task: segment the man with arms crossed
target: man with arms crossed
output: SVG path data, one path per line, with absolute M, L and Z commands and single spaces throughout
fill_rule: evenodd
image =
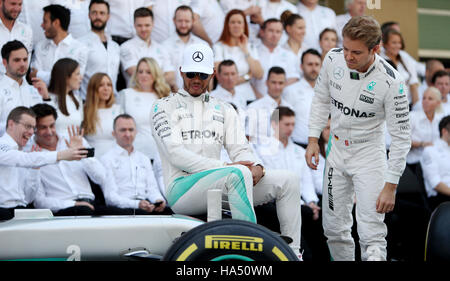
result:
M 307 151 L 305 156 L 308 164 L 312 169 L 317 169 L 319 154 L 318 140 L 322 129 L 326 126 L 328 117 L 331 112 L 331 130 L 327 150 L 323 198 L 323 226 L 333 260 L 354 260 L 354 242 L 351 235 L 353 198 L 356 194 L 356 217 L 361 247 L 362 260 L 386 260 L 386 241 L 387 229 L 384 223 L 384 214 L 394 209 L 396 187 L 405 167 L 406 156 L 411 144 L 406 87 L 399 73 L 395 70 L 383 59 L 376 54 L 380 47 L 381 31 L 378 23 L 370 16 L 353 17 L 343 28 L 343 49 L 333 49 L 326 55 L 316 86 L 309 121 L 309 135 Z M 392 140 L 387 166 L 384 138 L 385 121 Z
M 299 177 L 292 172 L 277 170 L 265 171 L 264 167 L 259 163 L 248 143 L 236 112 L 228 103 L 211 97 L 207 90 L 210 80 L 215 76 L 213 52 L 211 48 L 204 44 L 193 44 L 186 47 L 180 71 L 185 85 L 177 94 L 155 101 L 152 111 L 152 119 L 153 133 L 162 161 L 167 201 L 174 212 L 190 215 L 197 215 L 207 213 L 207 189 L 220 189 L 227 194 L 233 219 L 240 219 L 257 223 L 253 205 L 258 205 L 276 199 L 277 212 L 282 235 L 291 237 L 294 241 L 289 245 L 299 257 L 301 222 Z M 223 146 L 234 163 L 226 163 L 220 160 L 220 154 Z

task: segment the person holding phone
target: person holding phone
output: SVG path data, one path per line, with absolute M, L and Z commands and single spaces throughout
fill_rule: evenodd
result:
M 91 187 L 89 179 L 104 188 L 106 173 L 104 168 L 100 162 L 94 157 L 90 157 L 79 161 L 60 161 L 55 164 L 45 166 L 40 169 L 40 185 L 36 193 L 34 204 L 36 208 L 50 209 L 55 216 L 105 215 L 112 215 L 116 214 L 116 210 L 102 205 L 96 199 Z M 39 146 L 42 151 L 59 151 L 63 150 L 67 147 L 83 149 L 88 147 L 88 143 L 83 137 L 83 129 L 73 126 L 68 128 L 68 135 L 59 135 L 56 130 L 57 110 L 48 104 L 42 103 L 32 107 L 33 112 L 36 114 L 36 128 L 34 137 L 30 140 L 33 145 Z
M 160 193 L 150 160 L 146 155 L 135 148 L 134 142 L 137 132 L 135 120 L 131 115 L 125 114 L 121 114 L 114 119 L 112 136 L 116 139 L 116 144 L 105 154 L 99 159 L 106 169 L 108 181 L 107 187 L 104 191 L 105 198 L 107 205 L 115 206 L 121 209 L 121 214 L 126 215 L 136 214 L 140 215 L 159 214 L 170 214 L 171 212 L 166 203 L 164 196 Z
M 275 200 L 282 235 L 292 238 L 291 248 L 301 259 L 300 246 L 300 236 L 301 224 L 299 175 L 285 170 L 266 170 L 253 152 L 245 136 L 245 132 L 235 109 L 228 103 L 210 96 L 207 90 L 209 84 L 215 75 L 213 50 L 205 44 L 193 44 L 185 48 L 180 72 L 184 82 L 183 89 L 170 96 L 156 101 L 151 109 L 152 131 L 161 156 L 167 201 L 174 212 L 186 215 L 201 215 L 207 212 L 207 191 L 211 189 L 220 189 L 228 197 L 232 218 L 256 223 L 256 217 L 253 206 L 261 205 L 270 201 Z M 231 160 L 230 163 L 220 160 L 221 148 L 225 148 Z

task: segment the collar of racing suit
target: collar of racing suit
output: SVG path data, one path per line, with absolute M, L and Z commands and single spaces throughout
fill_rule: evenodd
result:
M 375 58 L 373 63 L 371 64 L 366 72 L 361 72 L 352 69 L 350 72 L 350 78 L 354 80 L 358 80 L 366 78 L 366 77 L 372 73 L 379 61 L 379 57 L 376 53 L 375 56 Z
M 200 100 L 204 102 L 209 102 L 210 98 L 210 93 L 207 91 L 204 93 L 200 95 L 195 97 L 195 96 L 190 95 L 186 90 L 182 89 L 180 89 L 177 94 L 191 101 L 200 101 Z

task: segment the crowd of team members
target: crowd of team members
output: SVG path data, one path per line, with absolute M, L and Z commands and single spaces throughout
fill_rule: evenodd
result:
M 49 208 L 56 215 L 159 214 L 172 212 L 166 201 L 160 158 L 151 131 L 150 111 L 154 102 L 184 87 L 179 71 L 183 49 L 190 44 L 201 43 L 210 45 L 214 51 L 217 80 L 210 87 L 212 97 L 229 102 L 236 108 L 254 151 L 266 167 L 291 170 L 301 175 L 303 232 L 319 258 L 325 257 L 320 222 L 323 166 L 316 171 L 307 168 L 304 156 L 308 137 L 308 119 L 316 81 L 324 58 L 330 49 L 342 47 L 341 29 L 351 17 L 364 14 L 366 0 L 345 0 L 348 13 L 338 16 L 331 9 L 318 5 L 316 0 L 302 0 L 295 5 L 286 0 L 276 1 L 212 0 L 68 1 L 0 0 L 0 43 L 3 62 L 0 68 L 0 156 L 1 160 L 0 205 L 0 219 L 11 219 L 16 208 Z M 412 146 L 406 162 L 413 172 L 422 171 L 427 194 L 433 208 L 450 198 L 450 132 L 450 75 L 439 60 L 429 60 L 425 64 L 415 61 L 404 49 L 404 42 L 397 22 L 383 24 L 383 46 L 380 55 L 403 75 L 408 89 Z M 321 165 L 325 162 L 325 149 L 330 132 L 327 128 L 321 136 Z M 91 190 L 94 185 L 101 186 L 104 202 Z M 87 158 L 82 148 L 95 147 L 95 156 Z M 386 148 L 389 149 L 390 138 L 386 133 Z M 226 161 L 228 157 L 224 150 L 222 158 Z M 44 151 L 49 153 L 22 153 Z

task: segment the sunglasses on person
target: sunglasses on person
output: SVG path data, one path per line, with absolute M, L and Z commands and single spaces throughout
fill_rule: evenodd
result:
M 202 80 L 207 80 L 209 76 L 209 74 L 196 72 L 187 72 L 185 73 L 187 78 L 192 79 L 196 77 L 197 76 Z

